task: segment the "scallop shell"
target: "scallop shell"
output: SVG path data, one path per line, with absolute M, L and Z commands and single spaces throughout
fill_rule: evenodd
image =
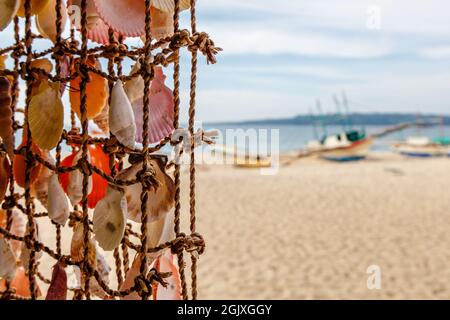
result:
M 19 8 L 20 2 L 19 0 L 3 0 L 0 5 L 0 31 L 3 31 L 10 23 L 13 19 L 15 15 L 16 15 Z
M 9 182 L 11 172 L 10 163 L 6 154 L 4 154 L 0 153 L 0 203 L 3 201 L 6 193 Z
M 59 182 L 56 174 L 52 174 L 49 179 L 48 186 L 48 215 L 51 220 L 56 223 L 63 226 L 65 225 L 70 215 L 70 209 L 68 200 Z
M 23 188 L 25 187 L 25 182 L 26 162 L 25 158 L 21 155 L 17 154 L 14 156 L 13 167 L 13 171 L 15 180 L 18 185 Z M 29 180 L 31 185 L 36 181 L 39 176 L 42 166 L 40 163 L 36 162 L 31 170 Z M 36 145 L 33 141 L 31 147 L 32 152 L 42 157 L 42 151 Z M 19 149 L 26 145 L 27 141 L 27 137 L 24 137 L 23 141 L 18 148 Z
M 106 251 L 110 251 L 116 248 L 120 243 L 124 235 L 125 227 L 126 223 L 127 209 L 126 201 L 123 193 L 114 189 L 109 187 L 105 198 L 100 201 L 95 209 L 93 219 L 93 229 L 95 236 L 95 238 L 101 247 Z
M 16 258 L 12 249 L 10 245 L 5 238 L 1 237 L 0 240 L 0 278 L 4 278 L 10 281 L 14 278 L 15 273 L 16 269 Z
M 32 249 L 27 248 L 27 247 L 24 241 L 22 244 L 22 246 L 20 258 L 21 263 L 24 268 L 27 273 L 28 271 L 30 255 Z M 41 238 L 39 230 L 39 225 L 38 225 L 36 220 L 34 218 L 35 231 L 34 233 L 35 237 L 33 237 L 42 243 Z M 36 261 L 42 257 L 42 251 L 40 251 L 35 253 L 35 259 Z M 28 225 L 27 225 L 25 234 L 27 235 L 30 233 Z
M 109 44 L 109 28 L 104 22 L 101 18 L 96 8 L 93 0 L 87 0 L 87 38 L 95 42 L 106 45 Z M 68 7 L 73 6 L 77 6 L 79 11 L 75 11 L 74 14 L 77 14 L 77 12 L 81 12 L 81 0 L 68 0 Z M 116 32 L 114 36 L 116 40 L 120 37 Z M 75 17 L 71 22 L 79 23 Z M 80 30 L 81 26 L 76 24 L 77 29 Z
M 109 124 L 111 133 L 115 136 L 120 143 L 130 148 L 134 148 L 135 144 L 136 126 L 133 110 L 129 100 L 125 92 L 121 80 L 117 81 L 112 90 L 111 103 L 109 113 Z
M 10 231 L 13 235 L 15 235 L 19 237 L 23 237 L 25 233 L 26 227 L 25 223 L 24 216 L 14 209 L 11 213 L 12 215 L 12 223 Z M 9 242 L 13 251 L 17 257 L 21 255 L 20 254 L 22 243 L 21 241 L 13 240 L 9 240 Z M 7 213 L 4 209 L 0 209 L 0 226 L 5 228 L 7 223 Z
M 21 297 L 29 298 L 31 297 L 29 279 L 23 267 L 19 267 L 16 271 L 14 278 L 10 284 L 10 288 L 14 289 L 17 295 Z M 0 283 L 0 292 L 4 292 L 6 288 L 5 284 L 5 280 L 1 280 Z M 41 296 L 41 291 L 37 283 L 36 286 L 36 294 L 38 298 Z
M 77 223 L 74 230 L 71 242 L 71 248 L 70 252 L 71 257 L 75 262 L 79 263 L 84 260 L 84 249 L 85 251 L 84 244 L 85 244 L 84 239 L 84 232 L 83 234 L 84 227 L 82 223 Z M 90 266 L 96 269 L 96 262 L 97 258 L 96 256 L 97 250 L 94 242 L 91 237 L 89 240 L 89 249 L 88 258 Z
M 156 143 L 170 134 L 174 131 L 174 101 L 172 92 L 164 83 L 166 77 L 165 76 L 161 67 L 155 67 L 155 77 L 152 82 L 150 90 L 150 99 L 149 134 L 149 143 Z M 143 99 L 138 99 L 132 104 L 135 117 L 137 130 L 136 133 L 136 141 L 142 143 L 143 141 L 143 107 L 144 109 Z
M 161 219 L 174 207 L 174 184 L 172 179 L 164 172 L 164 166 L 160 164 L 158 160 L 151 159 L 150 163 L 155 171 L 159 186 L 148 191 L 147 211 L 148 219 L 148 223 Z M 127 202 L 128 218 L 136 222 L 141 222 L 141 203 L 140 196 L 142 192 L 142 184 L 138 183 L 133 185 L 125 187 L 125 194 Z M 142 169 L 142 163 L 135 164 L 119 173 L 117 177 L 119 179 L 130 180 L 135 179 L 137 175 Z
M 108 84 L 106 79 L 94 72 L 88 72 L 90 81 L 87 83 L 86 90 L 86 96 L 87 100 L 86 107 L 86 114 L 88 119 L 93 119 L 100 113 L 107 103 L 108 93 Z M 70 85 L 71 89 L 70 94 L 70 98 L 71 108 L 81 120 L 80 105 L 80 85 L 81 79 L 79 75 L 75 79 L 71 80 Z M 93 56 L 89 56 L 87 60 L 87 65 L 101 70 L 101 65 Z M 75 59 L 72 64 L 72 69 L 79 60 Z
M 172 36 L 174 32 L 174 25 L 173 12 L 165 12 L 158 9 L 154 7 L 151 7 L 151 13 L 152 17 L 151 24 L 151 30 L 152 36 L 157 40 L 167 37 Z
M 72 205 L 74 206 L 78 204 L 82 200 L 83 194 L 83 173 L 79 170 L 74 170 L 69 173 L 69 176 L 67 188 L 67 194 L 69 198 Z M 76 165 L 82 155 L 82 151 L 80 149 L 74 157 L 72 165 Z M 92 176 L 89 176 L 88 183 L 88 194 L 91 193 L 93 187 L 92 180 Z M 89 159 L 89 153 L 88 156 Z
M 29 127 L 34 141 L 41 149 L 50 150 L 56 147 L 63 130 L 64 120 L 64 108 L 61 100 L 59 83 L 42 82 L 37 93 L 31 98 L 28 113 L 28 117 Z
M 165 254 L 157 258 L 154 264 L 154 268 L 161 273 L 166 273 L 170 272 L 171 276 L 164 279 L 167 283 L 167 286 L 165 287 L 158 283 L 153 283 L 153 300 L 181 300 L 181 282 L 180 277 L 177 266 L 174 263 L 174 256 L 167 250 Z
M 30 67 L 33 68 L 40 69 L 46 72 L 47 73 L 51 73 L 53 69 L 53 64 L 46 58 L 43 58 L 34 60 L 30 63 Z
M 32 16 L 40 12 L 47 6 L 50 1 L 51 0 L 31 0 L 31 16 Z M 20 0 L 20 5 L 17 15 L 23 18 L 25 17 L 25 11 L 24 4 L 26 0 Z
M 14 157 L 14 144 L 13 125 L 12 120 L 11 101 L 12 101 L 10 93 L 11 88 L 9 80 L 5 77 L 0 77 L 0 136 L 11 159 Z
M 46 300 L 67 300 L 67 293 L 68 289 L 67 284 L 67 275 L 65 271 L 65 265 L 61 262 L 57 262 L 53 268 L 52 276 L 50 285 L 47 292 Z
M 57 31 L 56 28 L 56 9 L 55 11 L 56 4 L 56 0 L 49 0 L 48 5 L 43 8 L 36 16 L 36 26 L 40 34 L 44 37 L 51 40 L 51 41 L 56 42 Z M 67 21 L 67 12 L 66 7 L 63 1 L 61 1 L 61 5 L 62 23 L 62 30 L 64 30 L 65 25 Z
M 31 190 L 31 194 L 38 199 L 43 206 L 47 209 L 48 193 L 48 185 L 50 176 L 53 174 L 51 170 L 45 166 L 42 166 L 39 176 L 36 181 L 32 186 Z M 55 165 L 55 160 L 49 152 L 46 152 L 43 157 L 47 161 L 54 165 Z
M 124 85 L 124 89 L 130 102 L 133 103 L 138 99 L 142 99 L 144 95 L 144 91 L 145 85 L 144 81 L 141 75 L 137 75 L 139 76 L 134 77 L 126 82 Z M 138 73 L 141 67 L 141 66 L 138 60 L 133 67 L 130 74 L 134 74 Z

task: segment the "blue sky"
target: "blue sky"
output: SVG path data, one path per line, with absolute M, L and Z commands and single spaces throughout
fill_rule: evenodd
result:
M 208 66 L 202 56 L 199 61 L 197 118 L 203 122 L 290 117 L 314 109 L 316 99 L 320 98 L 325 111 L 335 111 L 332 95 L 346 90 L 352 111 L 365 112 L 383 111 L 394 112 L 450 113 L 450 2 L 442 0 L 281 0 L 198 0 L 198 30 L 207 32 L 224 51 L 218 55 L 218 64 Z M 189 79 L 189 55 L 184 54 L 182 66 L 182 98 L 183 108 L 182 121 L 187 119 Z M 12 42 L 11 26 L 0 34 L 1 48 Z M 184 11 L 182 27 L 189 28 L 188 13 Z M 143 44 L 137 39 L 129 39 L 126 43 L 138 46 Z M 46 47 L 37 44 L 36 48 Z

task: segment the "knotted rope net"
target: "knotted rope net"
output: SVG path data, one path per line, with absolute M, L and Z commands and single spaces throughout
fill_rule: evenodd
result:
M 12 153 L 3 136 L 0 153 L 2 162 L 7 168 L 3 185 L 8 186 L 1 202 L 6 221 L 0 221 L 0 236 L 4 251 L 17 244 L 21 249 L 21 256 L 15 255 L 15 271 L 3 273 L 0 285 L 0 299 L 72 298 L 77 299 L 91 299 L 93 295 L 106 299 L 130 297 L 141 299 L 157 298 L 155 291 L 167 287 L 170 281 L 179 284 L 174 295 L 186 299 L 197 299 L 197 259 L 206 246 L 202 237 L 196 230 L 194 127 L 195 117 L 198 52 L 204 55 L 208 63 L 216 63 L 215 55 L 220 51 L 206 33 L 197 31 L 196 18 L 196 0 L 190 0 L 187 13 L 190 17 L 190 30 L 180 28 L 181 1 L 185 6 L 186 0 L 173 0 L 173 18 L 173 32 L 168 36 L 153 38 L 154 15 L 153 0 L 142 0 L 145 10 L 145 32 L 140 36 L 144 44 L 140 47 L 130 47 L 123 42 L 125 37 L 108 25 L 107 38 L 101 45 L 89 40 L 90 0 L 79 0 L 80 26 L 71 25 L 70 37 L 64 38 L 64 9 L 70 5 L 63 0 L 49 0 L 49 5 L 53 4 L 55 33 L 52 46 L 38 51 L 34 51 L 34 43 L 44 35 L 33 33 L 32 22 L 37 18 L 34 14 L 37 1 L 30 0 L 18 1 L 22 7 L 22 19 L 15 13 L 11 23 L 14 28 L 14 44 L 0 51 L 0 55 L 8 55 L 13 61 L 13 67 L 0 69 L 0 77 L 9 83 L 10 104 L 8 104 L 13 143 Z M 158 153 L 164 147 L 174 147 L 183 141 L 173 141 L 170 133 L 155 143 L 149 143 L 152 116 L 151 87 L 157 68 L 173 66 L 173 130 L 180 129 L 180 56 L 182 50 L 187 50 L 191 56 L 188 133 L 191 140 L 189 172 L 189 232 L 183 232 L 181 226 L 181 164 L 170 162 Z M 142 95 L 142 119 L 136 119 L 142 130 L 142 147 L 134 147 L 124 143 L 111 132 L 102 137 L 94 135 L 89 131 L 88 102 L 93 92 L 87 89 L 94 75 L 106 79 L 110 96 L 102 109 L 111 108 L 113 91 L 119 81 L 126 83 L 141 77 L 144 83 Z M 109 185 L 107 195 L 119 192 L 124 200 L 124 188 L 140 185 L 141 192 L 138 196 L 140 205 L 137 225 L 140 229 L 134 230 L 131 222 L 125 218 L 121 240 L 113 247 L 114 267 L 100 261 L 95 222 L 96 208 L 89 205 L 93 175 L 102 179 Z M 70 111 L 70 129 L 63 129 L 54 150 L 54 161 L 49 160 L 44 151 L 36 147 L 29 121 L 35 88 L 43 78 L 47 82 L 61 84 L 66 90 L 79 94 L 79 112 Z M 80 201 L 72 204 L 67 221 L 69 231 L 61 223 L 50 218 L 50 210 L 38 212 L 39 207 L 33 188 L 37 167 L 47 171 L 49 175 L 56 174 L 60 183 L 64 175 L 74 178 L 77 171 L 80 178 Z M 166 176 L 173 181 L 174 191 L 169 193 L 171 198 L 168 212 L 159 220 L 152 218 L 154 194 L 165 187 L 161 177 Z M 170 217 L 173 238 L 163 241 L 149 241 L 154 235 L 149 223 L 165 220 Z M 55 227 L 55 245 L 51 246 L 40 240 L 37 219 L 48 219 Z M 90 147 L 98 147 L 109 159 L 109 168 L 95 166 L 90 155 Z M 39 261 L 41 255 L 48 255 L 55 262 L 52 277 L 45 277 L 41 271 Z M 160 257 L 170 251 L 176 268 L 164 271 Z M 78 272 L 78 286 L 67 286 L 67 271 L 69 267 Z M 131 178 L 125 179 L 119 174 L 130 166 L 138 165 L 140 170 Z M 35 62 L 44 58 L 53 61 L 55 71 L 37 67 Z M 19 234 L 13 230 L 15 219 L 26 221 L 26 232 Z M 63 164 L 63 151 L 70 148 L 74 151 L 75 161 Z M 70 252 L 63 245 L 64 232 L 73 232 Z M 108 280 L 111 275 L 106 268 L 114 269 L 117 287 L 113 289 Z M 123 74 L 123 65 L 128 61 L 138 66 L 127 74 Z M 76 228 L 80 228 L 78 253 L 73 251 Z M 104 61 L 108 66 L 107 72 L 103 72 L 98 64 L 91 61 Z M 24 107 L 20 106 L 20 88 L 25 88 Z M 22 132 L 22 144 L 15 143 L 19 138 L 15 132 Z M 78 88 L 69 86 L 76 79 L 80 79 Z M 106 228 L 113 232 L 118 226 L 107 224 Z M 2 268 L 7 269 L 5 252 L 3 256 Z M 190 271 L 186 267 L 186 258 L 190 258 Z M 19 174 L 23 180 L 22 187 L 18 187 Z M 23 279 L 19 279 L 19 271 L 23 269 Z M 136 257 L 130 266 L 132 253 Z

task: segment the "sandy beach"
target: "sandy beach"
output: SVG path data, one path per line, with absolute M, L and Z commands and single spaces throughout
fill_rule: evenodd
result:
M 281 168 L 276 176 L 261 176 L 259 170 L 248 170 L 218 165 L 198 168 L 197 189 L 197 230 L 205 236 L 207 247 L 199 262 L 199 299 L 433 299 L 450 299 L 448 280 L 450 276 L 450 198 L 445 194 L 450 188 L 449 159 L 408 159 L 389 153 L 373 153 L 367 160 L 353 163 L 334 163 L 316 159 L 303 159 Z M 381 290 L 368 290 L 367 285 L 367 267 L 377 265 L 381 271 Z M 187 192 L 183 189 L 183 222 L 186 231 L 188 221 Z M 52 243 L 55 233 L 44 225 L 43 240 Z M 41 260 L 42 270 L 46 270 L 51 261 L 44 256 Z M 68 247 L 70 239 L 66 237 L 63 243 Z M 115 283 L 113 270 L 110 282 Z

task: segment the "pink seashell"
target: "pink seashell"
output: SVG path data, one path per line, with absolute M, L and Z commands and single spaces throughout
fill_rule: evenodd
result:
M 66 78 L 70 76 L 70 64 L 71 66 L 70 58 L 67 56 L 65 56 L 61 59 L 60 64 L 61 70 L 60 74 L 61 78 Z M 66 82 L 61 82 L 60 89 L 60 93 L 62 97 L 64 93 L 66 88 Z
M 165 86 L 164 82 L 166 78 L 161 67 L 155 67 L 155 77 L 152 82 L 150 89 L 150 105 L 149 128 L 149 143 L 156 143 L 172 133 L 174 130 L 173 120 L 174 122 L 174 103 L 172 90 Z M 137 128 L 136 133 L 136 142 L 143 143 L 143 99 L 137 99 L 132 103 Z
M 145 33 L 145 1 L 127 0 L 93 0 L 93 1 L 98 12 L 103 21 L 115 31 L 125 36 L 136 37 Z
M 153 284 L 153 300 L 181 300 L 181 283 L 179 274 L 178 269 L 174 263 L 174 258 L 170 251 L 166 250 L 164 254 L 156 259 L 154 266 L 157 271 L 161 273 L 165 273 L 170 272 L 171 276 L 165 279 L 167 286 L 165 287 L 160 284 Z

